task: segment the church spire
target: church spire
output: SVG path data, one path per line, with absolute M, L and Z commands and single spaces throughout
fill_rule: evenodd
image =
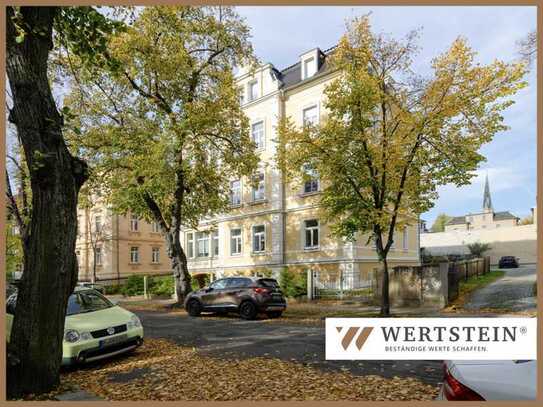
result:
M 483 211 L 486 212 L 493 211 L 489 185 L 488 174 L 486 175 L 484 192 L 483 207 Z

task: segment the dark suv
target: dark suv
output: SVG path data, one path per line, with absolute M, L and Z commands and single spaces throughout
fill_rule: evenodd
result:
M 499 268 L 517 268 L 519 267 L 519 263 L 517 258 L 513 256 L 502 256 L 499 261 Z
M 202 312 L 214 312 L 219 313 L 238 312 L 243 319 L 255 319 L 258 313 L 265 313 L 271 318 L 280 317 L 286 308 L 286 301 L 276 280 L 269 278 L 243 277 L 229 277 L 214 281 L 209 286 L 189 294 L 185 301 L 185 308 L 190 316 L 198 316 Z

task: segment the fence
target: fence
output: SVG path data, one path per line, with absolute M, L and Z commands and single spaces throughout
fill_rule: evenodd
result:
M 474 276 L 482 276 L 490 271 L 490 258 L 488 255 L 487 257 L 449 263 L 448 270 L 448 302 L 454 301 L 459 295 L 460 282 L 465 281 Z
M 356 270 L 337 270 L 333 271 L 308 271 L 308 299 L 350 299 L 360 301 L 371 301 L 373 297 L 374 280 L 372 271 L 369 273 Z

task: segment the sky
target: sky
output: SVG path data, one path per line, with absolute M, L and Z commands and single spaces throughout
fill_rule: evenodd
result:
M 422 73 L 429 73 L 430 60 L 445 51 L 458 36 L 465 37 L 473 49 L 478 52 L 477 59 L 482 63 L 489 63 L 496 59 L 511 61 L 518 58 L 516 42 L 536 28 L 536 7 L 495 6 L 477 7 L 472 6 L 454 7 L 391 6 L 373 7 L 328 6 L 278 7 L 238 7 L 238 13 L 245 18 L 252 31 L 252 40 L 258 58 L 263 62 L 270 62 L 279 70 L 297 62 L 301 54 L 316 47 L 324 50 L 335 45 L 345 30 L 345 20 L 369 13 L 374 31 L 388 33 L 395 37 L 402 37 L 413 29 L 422 28 L 419 44 L 421 49 L 413 66 Z M 495 211 L 509 210 L 518 217 L 527 216 L 536 203 L 536 78 L 534 66 L 527 78 L 529 85 L 514 96 L 515 104 L 502 113 L 510 130 L 496 134 L 493 141 L 482 147 L 480 153 L 487 158 L 481 165 L 470 185 L 458 188 L 452 185 L 438 187 L 439 196 L 432 209 L 421 216 L 430 227 L 439 213 L 455 216 L 480 212 L 482 208 L 485 175 L 489 178 L 493 206 Z

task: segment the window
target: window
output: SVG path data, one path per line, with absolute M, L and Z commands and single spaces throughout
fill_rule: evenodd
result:
M 304 166 L 304 171 L 306 175 L 306 177 L 310 177 L 304 183 L 304 193 L 310 193 L 317 192 L 319 189 L 319 182 L 318 175 L 316 171 L 311 165 L 307 164 L 305 165 Z
M 217 257 L 219 254 L 219 234 L 217 230 L 216 230 L 212 232 L 212 244 L 213 256 Z
M 197 257 L 209 257 L 209 233 L 207 232 L 199 232 L 196 234 L 197 248 Z
M 409 245 L 408 244 L 408 231 L 407 227 L 404 227 L 403 232 L 403 248 L 404 250 L 408 250 Z
M 188 257 L 190 258 L 194 258 L 194 233 L 192 232 L 188 233 L 187 234 L 187 249 Z
M 250 287 L 252 283 L 252 281 L 248 278 L 244 278 L 241 277 L 237 278 L 228 278 L 226 284 L 226 288 L 243 288 Z
M 160 228 L 158 223 L 156 222 L 152 222 L 151 226 L 152 228 L 152 232 L 155 233 L 160 233 Z
M 230 183 L 230 197 L 231 205 L 236 206 L 241 205 L 241 181 L 239 180 L 235 180 Z
M 133 263 L 139 263 L 139 248 L 137 247 L 131 247 L 130 252 L 130 262 Z
M 236 255 L 241 254 L 242 250 L 242 238 L 241 229 L 237 228 L 235 229 L 231 229 L 230 232 L 230 241 L 231 255 Z
M 152 262 L 153 264 L 157 264 L 159 263 L 160 255 L 160 249 L 156 247 L 153 247 L 152 250 Z
M 243 105 L 245 102 L 245 93 L 243 87 L 240 87 L 239 90 L 239 99 L 240 105 Z
M 258 98 L 258 81 L 253 81 L 248 84 L 248 100 L 249 102 L 254 100 Z
M 131 214 L 130 226 L 130 230 L 133 231 L 138 231 L 139 227 L 139 220 L 137 216 L 133 214 L 132 216 Z
M 102 219 L 100 215 L 96 215 L 95 218 L 95 231 L 96 233 L 100 233 L 102 229 Z
M 256 145 L 256 148 L 260 150 L 264 148 L 264 121 L 260 121 L 253 124 L 252 123 L 251 130 L 251 136 L 253 141 Z
M 303 125 L 314 125 L 318 124 L 318 110 L 316 105 L 303 109 Z
M 100 266 L 102 265 L 102 251 L 101 247 L 96 247 L 95 250 L 94 255 L 94 259 L 95 265 Z
M 253 186 L 252 193 L 252 197 L 253 201 L 265 200 L 265 189 L 264 174 L 265 173 L 261 172 L 255 176 L 255 180 L 256 185 Z
M 227 283 L 227 279 L 219 279 L 221 280 L 217 280 L 210 284 L 210 287 L 216 290 L 219 289 L 223 289 L 225 288 Z
M 304 79 L 309 77 L 315 74 L 316 72 L 316 62 L 314 57 L 313 57 L 306 59 L 304 62 Z
M 307 249 L 313 249 L 319 247 L 319 224 L 318 220 L 313 219 L 304 221 L 305 227 L 305 242 L 304 247 Z
M 259 225 L 257 226 L 253 226 L 252 231 L 253 229 L 253 252 L 257 253 L 266 251 L 265 250 L 265 226 L 263 225 Z

